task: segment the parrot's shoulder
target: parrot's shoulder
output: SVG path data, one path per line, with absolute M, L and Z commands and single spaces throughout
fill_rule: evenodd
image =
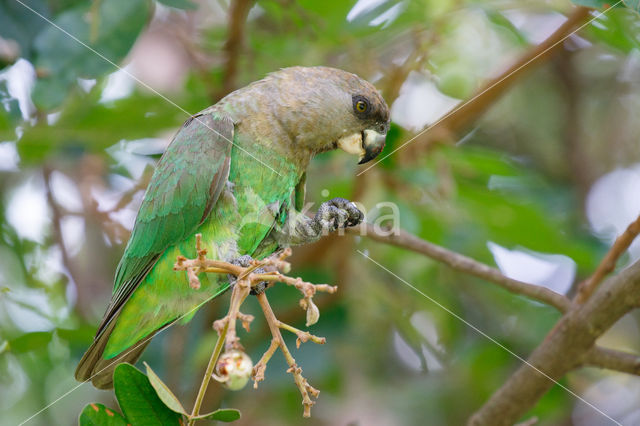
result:
M 217 201 L 229 176 L 231 146 L 234 135 L 234 126 L 232 120 L 223 114 L 200 113 L 186 121 L 160 159 L 146 191 L 134 225 L 132 233 L 116 273 L 112 302 L 107 313 L 112 314 L 131 293 L 153 266 L 164 250 L 191 235 L 206 218 Z

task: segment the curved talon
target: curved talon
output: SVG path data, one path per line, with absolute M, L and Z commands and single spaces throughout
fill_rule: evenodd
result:
M 344 228 L 354 226 L 360 224 L 364 218 L 364 214 L 360 211 L 354 203 L 343 198 L 338 197 L 321 204 L 313 220 L 316 222 L 316 226 L 323 232 L 327 232 L 334 231 L 340 228 Z
M 254 259 L 249 255 L 244 255 L 231 260 L 229 263 L 246 268 L 255 265 L 258 261 Z M 269 287 L 269 283 L 266 281 L 262 281 L 257 283 L 252 283 L 250 293 L 252 295 L 257 295 L 262 293 Z M 228 274 L 229 283 L 231 288 L 233 288 L 237 281 L 237 276 L 230 274 Z M 263 274 L 268 272 L 264 268 L 261 267 L 253 269 L 252 274 Z

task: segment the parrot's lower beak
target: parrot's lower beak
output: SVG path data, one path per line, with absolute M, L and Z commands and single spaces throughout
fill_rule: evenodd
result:
M 360 156 L 358 164 L 363 164 L 375 158 L 382 150 L 385 144 L 386 134 L 382 134 L 372 130 L 365 130 L 362 132 L 353 134 L 340 138 L 337 144 L 339 148 L 348 153 Z

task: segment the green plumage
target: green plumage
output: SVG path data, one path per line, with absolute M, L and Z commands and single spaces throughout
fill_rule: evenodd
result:
M 188 120 L 176 135 L 158 164 L 137 216 L 133 231 L 115 275 L 113 295 L 93 343 L 81 360 L 76 371 L 77 380 L 92 380 L 95 386 L 105 389 L 112 386 L 112 372 L 118 362 L 135 362 L 150 339 L 157 331 L 177 320 L 188 321 L 200 305 L 228 289 L 227 276 L 201 274 L 201 289 L 195 290 L 190 287 L 185 273 L 172 271 L 177 255 L 195 258 L 195 234 L 200 233 L 210 257 L 227 260 L 247 254 L 260 259 L 278 249 L 279 242 L 269 236 L 275 226 L 284 223 L 290 208 L 303 206 L 305 169 L 313 154 L 335 147 L 335 140 L 349 131 L 361 132 L 361 123 L 351 115 L 351 92 L 366 92 L 381 99 L 373 87 L 351 74 L 327 68 L 294 68 L 281 71 L 230 95 L 217 104 Z

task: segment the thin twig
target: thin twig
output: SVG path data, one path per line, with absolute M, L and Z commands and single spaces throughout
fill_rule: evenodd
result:
M 303 404 L 304 408 L 303 417 L 310 417 L 310 410 L 314 402 L 310 397 L 317 398 L 320 392 L 316 389 L 312 387 L 302 375 L 302 369 L 298 367 L 295 360 L 291 354 L 283 339 L 279 329 L 280 325 L 271 308 L 264 292 L 256 296 L 262 309 L 272 334 L 273 340 L 271 345 L 267 352 L 270 355 L 266 358 L 267 362 L 275 350 L 274 346 L 279 347 L 284 355 L 289 368 L 287 371 L 293 374 L 295 382 L 303 398 Z M 260 371 L 260 377 L 264 378 L 264 370 L 266 367 L 266 360 L 265 363 L 256 365 L 254 378 L 258 376 L 258 371 Z M 255 386 L 259 380 L 254 380 L 254 388 Z M 264 365 L 259 368 L 258 365 Z
M 194 417 L 198 416 L 200 408 L 210 380 L 214 371 L 216 364 L 221 353 L 223 345 L 226 339 L 226 335 L 230 324 L 228 322 L 221 331 L 211 356 L 201 383 L 188 424 L 188 426 L 192 426 L 195 422 Z
M 224 319 L 214 322 L 214 329 L 219 330 L 225 327 L 229 328 L 226 341 L 225 350 L 227 351 L 234 350 L 243 350 L 242 346 L 236 332 L 236 320 L 240 319 L 247 324 L 252 321 L 254 317 L 245 315 L 240 312 L 240 307 L 250 292 L 250 284 L 244 279 L 238 279 L 233 288 L 228 315 Z M 245 328 L 250 327 L 246 325 Z
M 594 347 L 585 357 L 582 365 L 586 367 L 588 366 L 622 372 L 634 375 L 640 375 L 640 355 L 616 350 L 598 347 Z
M 239 338 L 236 333 L 236 320 L 242 321 L 244 328 L 249 332 L 249 325 L 254 316 L 242 314 L 239 309 L 251 290 L 255 290 L 273 337 L 271 345 L 253 369 L 254 387 L 263 379 L 267 363 L 279 346 L 282 351 L 289 366 L 288 372 L 291 372 L 303 398 L 304 416 L 310 417 L 310 409 L 313 404 L 311 397 L 318 397 L 319 391 L 312 387 L 301 374 L 301 368 L 297 366 L 280 333 L 280 327 L 297 335 L 296 346 L 299 347 L 301 343 L 309 341 L 319 344 L 324 344 L 326 340 L 279 321 L 273 313 L 264 293 L 266 286 L 258 286 L 263 282 L 282 282 L 299 290 L 303 296 L 299 304 L 307 313 L 307 326 L 316 323 L 319 317 L 319 311 L 313 300 L 313 296 L 319 291 L 334 293 L 338 287 L 323 284 L 315 285 L 298 278 L 289 277 L 281 273 L 290 271 L 290 264 L 284 260 L 291 255 L 291 249 L 285 249 L 280 253 L 261 260 L 255 260 L 247 268 L 230 263 L 206 258 L 207 249 L 203 247 L 201 234 L 196 234 L 196 259 L 188 259 L 183 256 L 178 256 L 174 265 L 175 271 L 186 271 L 190 287 L 198 290 L 201 285 L 198 276 L 201 272 L 208 273 L 231 274 L 237 276 L 232 292 L 229 310 L 226 316 L 214 322 L 214 328 L 222 337 L 222 330 L 225 330 L 226 352 L 243 351 Z M 233 373 L 227 372 L 216 379 L 224 383 Z M 198 408 L 203 396 L 203 391 L 198 394 Z M 207 370 L 209 377 L 215 368 L 214 364 L 211 371 Z M 192 418 L 197 414 L 195 409 Z
M 377 241 L 404 248 L 424 255 L 447 265 L 453 269 L 475 276 L 498 285 L 513 293 L 520 294 L 552 306 L 565 313 L 571 304 L 568 298 L 547 288 L 513 279 L 505 276 L 497 269 L 465 256 L 419 238 L 403 230 L 394 233 L 390 231 L 384 232 L 369 224 L 362 224 L 358 227 L 348 228 L 347 233 L 362 235 Z
M 244 29 L 249 11 L 254 4 L 254 0 L 235 0 L 231 3 L 228 28 L 228 37 L 224 47 L 226 59 L 223 75 L 223 85 L 222 90 L 218 95 L 218 99 L 235 90 L 239 56 L 244 37 Z
M 613 271 L 620 256 L 628 249 L 631 244 L 640 233 L 640 215 L 638 218 L 628 226 L 626 230 L 617 238 L 611 248 L 605 256 L 591 277 L 580 285 L 578 292 L 575 298 L 576 303 L 581 304 L 586 301 L 608 273 Z

